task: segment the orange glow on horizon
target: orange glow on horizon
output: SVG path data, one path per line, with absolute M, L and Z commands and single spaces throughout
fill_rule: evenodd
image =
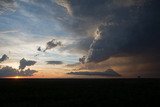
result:
M 22 77 L 16 76 L 12 78 L 18 79 Z

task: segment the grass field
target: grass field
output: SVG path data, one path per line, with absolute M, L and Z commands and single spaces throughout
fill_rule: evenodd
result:
M 105 104 L 106 106 L 110 104 L 115 105 L 124 105 L 137 104 L 137 105 L 141 104 L 148 105 L 148 103 L 157 103 L 158 101 L 157 97 L 160 97 L 160 79 L 0 79 L 0 98 L 1 106 L 13 106 L 20 107 L 27 106 L 25 107 L 35 106 L 33 107 L 40 106 L 63 106 L 68 107 L 72 105 L 77 106 L 87 106 L 91 105 L 103 107 L 104 107 Z

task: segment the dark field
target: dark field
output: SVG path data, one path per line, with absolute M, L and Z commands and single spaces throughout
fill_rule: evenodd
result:
M 61 106 L 70 107 L 71 105 L 78 106 L 87 106 L 92 105 L 97 106 L 104 107 L 104 105 L 112 104 L 113 105 L 130 105 L 134 104 L 138 105 L 143 104 L 143 106 L 145 105 L 158 103 L 158 102 L 160 95 L 160 79 L 1 79 L 0 82 L 0 103 L 1 107 L 4 106 L 12 106 L 21 107 L 25 106 L 27 107 L 32 106 L 36 107 L 37 106 Z

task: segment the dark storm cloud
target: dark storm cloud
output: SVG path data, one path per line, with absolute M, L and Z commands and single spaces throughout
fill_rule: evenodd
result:
M 4 77 L 17 76 L 31 76 L 35 73 L 39 71 L 27 69 L 28 70 L 22 70 L 20 71 L 11 67 L 7 66 L 3 67 L 0 67 L 0 77 Z
M 59 65 L 64 63 L 61 61 L 46 61 L 48 65 L 49 64 L 54 65 Z
M 5 54 L 0 58 L 0 63 L 10 58 Z
M 0 15 L 8 11 L 13 11 L 11 12 L 15 11 L 16 7 L 15 2 L 14 0 L 0 0 Z
M 144 55 L 151 54 L 149 55 L 159 54 L 160 45 L 158 41 L 159 37 L 158 38 L 159 33 L 158 28 L 160 28 L 160 25 L 158 24 L 160 21 L 158 18 L 160 15 L 158 11 L 156 10 L 159 10 L 159 7 L 155 1 L 149 2 L 151 3 L 146 2 L 144 6 L 137 8 L 136 9 L 137 6 L 128 7 L 122 8 L 122 7 L 114 13 L 114 17 L 111 17 L 111 21 L 107 23 L 109 24 L 99 26 L 99 32 L 100 30 L 99 38 L 94 40 L 91 46 L 90 52 L 89 56 L 88 61 L 99 61 L 104 60 L 112 56 L 130 54 L 128 55 L 140 54 Z
M 95 76 L 106 76 L 117 77 L 121 75 L 119 74 L 113 70 L 112 69 L 108 69 L 108 70 L 101 72 L 70 72 L 66 74 L 77 75 L 82 75 Z
M 27 60 L 24 58 L 20 60 L 20 64 L 19 69 L 23 70 L 23 68 L 24 70 L 26 66 L 31 66 L 35 64 L 36 62 L 37 61 Z
M 60 5 L 67 9 L 69 5 L 69 10 L 72 12 L 70 20 L 65 23 L 62 21 L 63 24 L 71 31 L 75 33 L 79 36 L 89 36 L 89 34 L 93 34 L 95 38 L 94 39 L 90 46 L 88 58 L 88 62 L 97 62 L 105 60 L 113 56 L 123 56 L 127 55 L 132 56 L 139 54 L 143 56 L 153 56 L 160 53 L 160 44 L 159 39 L 160 31 L 159 33 L 160 24 L 159 26 L 160 21 L 159 17 L 160 15 L 159 8 L 160 2 L 157 0 L 97 0 L 67 0 L 70 2 L 62 2 L 68 5 Z M 95 34 L 90 32 L 96 31 L 94 30 L 98 30 Z
M 52 40 L 48 42 L 47 41 L 46 48 L 43 52 L 46 52 L 44 51 L 52 49 L 58 46 L 62 46 L 62 45 L 61 41 L 57 41 L 54 39 Z
M 81 37 L 85 36 L 93 40 L 90 46 L 87 61 L 92 62 L 100 63 L 104 61 L 104 66 L 106 65 L 113 66 L 116 70 L 125 71 L 132 71 L 137 73 L 140 72 L 144 72 L 144 75 L 147 71 L 149 75 L 152 73 L 159 75 L 160 55 L 160 41 L 159 43 L 160 35 L 159 31 L 160 27 L 160 14 L 159 10 L 160 0 L 68 0 L 67 5 L 60 5 L 65 8 L 69 8 L 72 14 L 71 15 L 70 21 L 66 21 L 65 19 L 61 22 L 66 29 L 68 29 L 72 32 L 77 36 Z M 83 50 L 84 45 L 80 45 L 78 46 L 82 46 L 81 50 Z M 122 57 L 129 57 L 126 60 Z M 113 58 L 115 60 L 109 60 Z M 88 44 L 85 45 L 87 48 Z M 106 60 L 108 63 L 105 64 Z M 121 58 L 121 60 L 117 59 Z

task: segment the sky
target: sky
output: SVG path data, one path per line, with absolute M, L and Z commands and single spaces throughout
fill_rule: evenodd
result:
M 160 17 L 159 19 L 160 14 L 159 10 L 160 0 L 0 0 L 0 77 L 13 77 L 17 76 L 25 78 L 118 78 L 135 78 L 139 76 L 143 77 L 160 78 L 160 67 L 159 69 L 160 61 L 160 41 L 159 43 L 160 35 Z

